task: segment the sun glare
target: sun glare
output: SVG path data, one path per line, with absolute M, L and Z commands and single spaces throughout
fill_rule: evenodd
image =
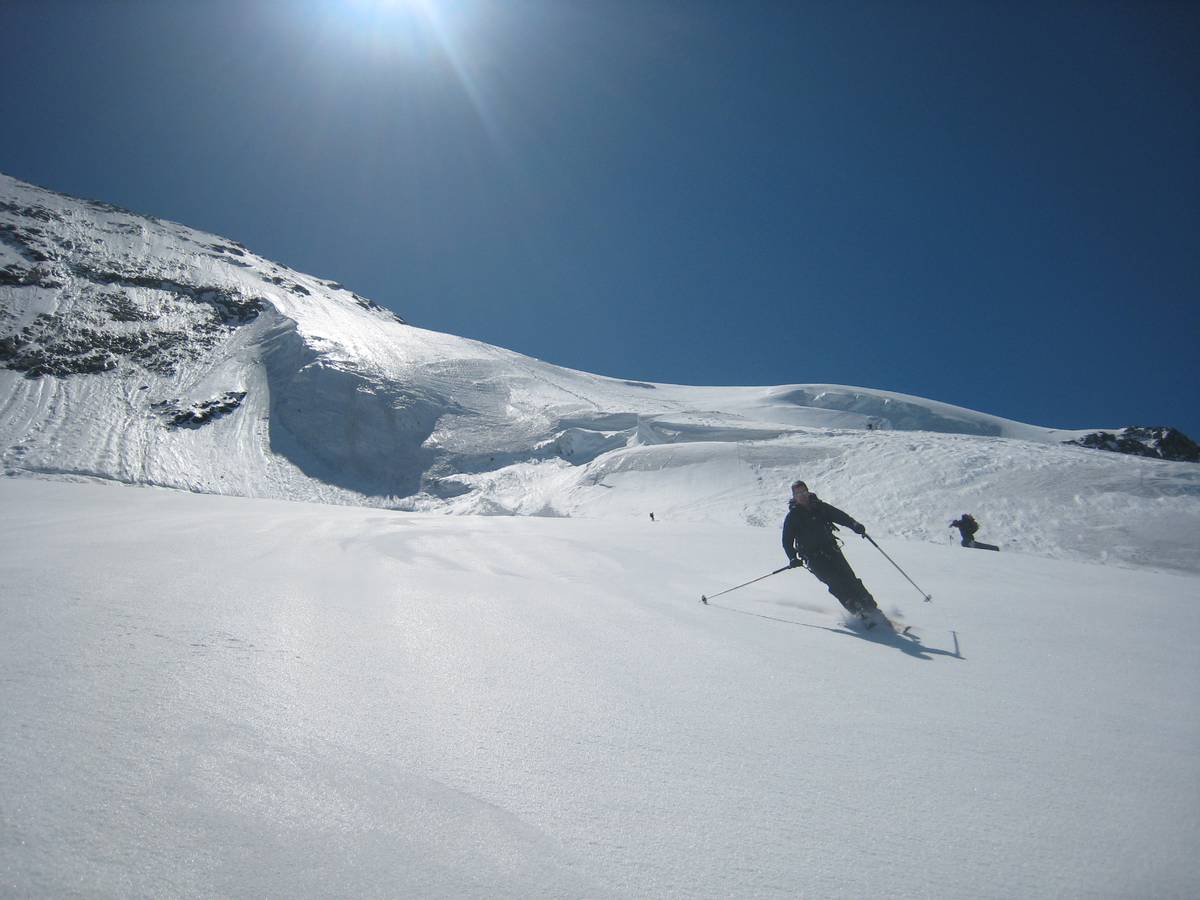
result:
M 434 0 L 340 0 L 341 5 L 350 16 L 378 23 L 392 21 L 398 21 L 408 18 L 430 20 L 436 13 Z
M 449 27 L 446 11 L 439 8 L 435 0 L 336 0 L 331 10 L 333 14 L 333 25 L 356 43 L 397 58 L 420 58 L 428 52 L 445 44 Z M 462 11 L 455 7 L 456 14 Z
M 394 67 L 442 68 L 450 72 L 473 107 L 485 132 L 495 144 L 501 143 L 499 131 L 478 75 L 477 59 L 464 35 L 467 31 L 478 34 L 480 3 L 463 0 L 448 3 L 437 0 L 335 0 L 332 9 L 336 9 L 335 25 L 343 40 L 384 68 Z

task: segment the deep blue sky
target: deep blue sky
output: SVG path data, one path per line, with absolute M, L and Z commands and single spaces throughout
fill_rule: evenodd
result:
M 218 232 L 299 270 L 342 282 L 424 327 L 461 334 L 574 368 L 622 378 L 709 385 L 832 382 L 907 392 L 1049 427 L 1173 424 L 1200 440 L 1197 366 L 1200 306 L 1200 2 L 898 2 L 706 2 L 702 0 L 298 0 L 294 2 L 131 0 L 0 0 L 0 170 L 30 182 Z

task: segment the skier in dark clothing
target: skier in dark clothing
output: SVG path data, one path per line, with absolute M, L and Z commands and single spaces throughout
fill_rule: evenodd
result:
M 961 545 L 964 547 L 971 547 L 974 542 L 974 536 L 979 528 L 977 521 L 968 513 L 964 513 L 959 519 L 951 522 L 949 527 L 956 528 L 960 531 L 961 539 Z
M 867 535 L 865 527 L 840 509 L 824 502 L 810 492 L 803 480 L 792 484 L 792 498 L 783 527 L 782 540 L 784 549 L 792 566 L 806 566 L 828 589 L 850 613 L 866 618 L 878 610 L 872 596 L 854 572 L 842 553 L 834 533 L 838 524 L 843 525 L 861 536 Z
M 971 548 L 993 550 L 999 550 L 997 546 L 976 541 L 974 537 L 980 526 L 970 513 L 964 513 L 960 519 L 951 522 L 949 527 L 957 528 L 960 532 L 961 538 L 961 546 Z

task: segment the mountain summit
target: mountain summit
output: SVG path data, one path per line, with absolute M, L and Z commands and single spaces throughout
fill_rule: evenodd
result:
M 105 204 L 78 200 L 0 175 L 0 454 L 6 474 L 90 477 L 216 493 L 457 513 L 646 518 L 778 525 L 790 481 L 799 476 L 881 534 L 948 542 L 947 522 L 968 507 L 984 525 L 982 534 L 1011 550 L 1197 570 L 1189 536 L 1200 532 L 1193 466 L 1064 445 L 1092 433 L 1036 427 L 921 398 L 865 388 L 818 384 L 765 387 L 692 387 L 619 380 L 570 370 L 469 339 L 424 330 L 345 288 L 265 260 L 237 242 Z

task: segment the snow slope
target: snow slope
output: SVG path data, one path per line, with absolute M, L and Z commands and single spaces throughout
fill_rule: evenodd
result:
M 950 541 L 949 521 L 968 510 L 984 525 L 980 537 L 1021 553 L 1200 572 L 1200 470 L 1195 465 L 1130 458 L 1061 444 L 1086 433 L 1035 427 L 924 399 L 873 389 L 817 384 L 764 387 L 696 387 L 623 381 L 565 369 L 482 343 L 416 328 L 338 285 L 284 268 L 227 239 L 96 203 L 69 198 L 0 175 L 0 364 L 0 462 L 6 475 L 89 476 L 203 492 L 453 513 L 646 519 L 650 511 L 676 521 L 774 526 L 791 480 L 803 476 L 821 496 L 851 511 L 880 535 L 938 543 Z
M 885 608 L 917 627 L 917 640 L 847 630 L 830 598 L 806 572 L 789 571 L 701 606 L 697 598 L 774 569 L 782 559 L 774 530 L 705 521 L 460 517 L 8 477 L 0 486 L 0 754 L 0 893 L 9 896 L 465 897 L 1188 898 L 1200 895 L 1200 737 L 1198 577 L 880 538 L 881 545 L 935 598 L 926 604 L 877 551 L 852 537 L 846 553 Z

